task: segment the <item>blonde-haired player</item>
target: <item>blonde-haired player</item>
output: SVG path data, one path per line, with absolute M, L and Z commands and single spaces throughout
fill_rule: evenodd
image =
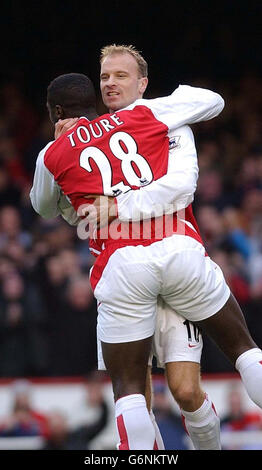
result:
M 220 423 L 211 400 L 202 388 L 200 380 L 200 361 L 203 344 L 201 334 L 195 326 L 174 312 L 163 300 L 159 299 L 156 330 L 153 342 L 153 350 L 158 360 L 158 365 L 165 368 L 169 388 L 174 398 L 180 407 L 184 422 L 188 433 L 192 439 L 195 449 L 220 449 Z M 119 45 L 113 44 L 101 48 L 100 61 L 101 66 L 100 77 L 100 85 L 103 102 L 111 112 L 124 108 L 143 96 L 148 83 L 148 68 L 147 63 L 138 50 L 133 45 Z M 147 387 L 146 394 L 149 409 L 151 401 L 150 382 L 151 372 L 149 367 L 147 378 Z M 170 149 L 170 159 L 181 158 L 178 154 L 179 149 L 178 144 Z M 180 198 L 180 209 L 184 204 L 189 205 L 194 197 L 186 198 Z M 122 213 L 128 214 L 123 204 Z M 173 185 L 178 184 L 174 179 Z M 183 179 L 183 174 L 178 176 Z M 122 196 L 123 201 L 126 196 Z

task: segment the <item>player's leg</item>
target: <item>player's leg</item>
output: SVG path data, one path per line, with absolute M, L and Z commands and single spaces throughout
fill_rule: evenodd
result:
M 142 450 L 157 449 L 155 431 L 146 405 L 145 394 L 148 359 L 151 348 L 151 337 L 142 340 L 126 343 L 118 343 L 118 344 L 102 342 L 102 347 L 104 362 L 111 378 L 116 405 L 115 407 L 117 427 L 120 442 L 118 446 L 119 450 Z
M 147 370 L 146 378 L 145 395 L 146 403 L 150 418 L 155 430 L 155 436 L 158 450 L 163 450 L 165 449 L 163 441 L 154 415 L 152 409 L 152 376 L 151 372 L 152 366 L 148 365 Z M 98 370 L 106 370 L 106 368 L 103 357 L 102 350 L 101 341 L 97 340 L 97 346 L 98 366 Z M 150 356 L 149 364 L 153 363 L 152 362 L 152 354 Z
M 145 395 L 147 406 L 149 413 L 152 408 L 152 396 L 153 392 L 152 387 L 152 366 L 148 365 L 147 370 L 146 380 Z
M 251 399 L 262 408 L 262 353 L 253 340 L 249 332 L 241 309 L 229 290 L 220 267 L 205 255 L 205 251 L 201 244 L 189 237 L 181 237 L 176 244 L 174 253 L 163 268 L 163 289 L 161 293 L 165 301 L 178 313 L 196 324 L 212 338 L 240 373 L 244 384 Z
M 231 294 L 228 300 L 219 312 L 204 320 L 197 323 L 216 343 L 240 373 L 242 380 L 251 399 L 262 409 L 262 351 L 256 344 L 249 333 L 244 316 L 234 296 Z
M 148 364 L 146 377 L 145 396 L 148 411 L 150 412 L 152 408 L 152 366 Z M 97 339 L 97 348 L 98 370 L 101 370 L 106 371 L 106 368 L 105 363 L 103 358 L 101 341 Z M 149 363 L 152 363 L 152 355 L 150 361 L 149 359 Z
M 147 371 L 146 382 L 145 396 L 147 405 L 147 408 L 149 412 L 150 418 L 155 430 L 155 434 L 156 442 L 158 450 L 164 450 L 165 448 L 163 440 L 157 423 L 152 409 L 153 392 L 152 379 L 152 366 L 148 365 Z M 152 363 L 152 356 L 151 354 L 149 363 Z
M 147 338 L 142 340 L 122 343 L 109 343 L 101 342 L 104 361 L 112 382 L 114 397 L 115 401 L 127 395 L 138 393 L 145 396 L 146 380 L 148 358 L 151 348 L 152 338 Z
M 136 247 L 128 246 L 119 249 L 112 254 L 95 289 L 95 296 L 99 302 L 97 336 L 101 340 L 104 362 L 112 380 L 115 401 L 116 419 L 120 440 L 119 449 L 153 449 L 155 445 L 155 431 L 146 406 L 145 394 L 146 374 L 151 344 L 151 339 L 155 328 L 156 298 L 159 287 L 159 277 L 154 267 L 149 269 L 146 255 L 148 251 L 141 246 Z M 148 259 L 152 259 L 151 252 Z
M 166 364 L 166 372 L 169 388 L 174 398 L 181 408 L 181 413 L 186 431 L 190 437 L 196 450 L 221 450 L 220 433 L 220 421 L 213 404 L 209 397 L 202 388 L 200 382 L 200 364 L 192 362 L 171 362 Z
M 196 411 L 202 404 L 205 398 L 205 394 L 200 385 L 200 365 L 193 362 L 170 362 L 166 364 L 166 374 L 169 388 L 174 398 L 182 410 L 190 412 Z
M 153 350 L 157 359 L 158 365 L 165 368 L 169 388 L 173 397 L 180 407 L 183 423 L 193 443 L 195 449 L 200 450 L 217 450 L 221 448 L 220 439 L 220 421 L 216 413 L 212 402 L 201 386 L 200 375 L 200 363 L 203 344 L 202 336 L 198 327 L 179 315 L 160 298 L 159 297 L 157 305 L 157 316 L 156 329 L 153 341 Z
M 146 378 L 145 395 L 146 403 L 150 418 L 155 430 L 155 436 L 158 450 L 163 450 L 165 449 L 163 441 L 154 415 L 152 409 L 152 370 L 152 366 L 148 364 Z M 98 370 L 106 370 L 106 368 L 103 357 L 101 343 L 98 339 L 97 344 L 98 367 Z M 152 364 L 152 355 L 150 355 L 149 363 Z
M 231 294 L 223 307 L 218 312 L 211 316 L 196 323 L 212 338 L 232 363 L 234 364 L 239 356 L 246 351 L 253 348 L 257 348 L 257 346 L 249 333 L 247 325 L 243 314 L 238 303 L 232 294 Z

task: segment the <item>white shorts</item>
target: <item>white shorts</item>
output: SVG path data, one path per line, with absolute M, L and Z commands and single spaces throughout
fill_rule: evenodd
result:
M 158 367 L 164 368 L 166 363 L 173 362 L 179 362 L 183 361 L 200 363 L 203 344 L 202 335 L 198 328 L 187 320 L 180 316 L 172 309 L 159 297 L 157 303 L 157 314 L 156 327 L 153 339 L 152 350 L 149 360 L 149 364 L 151 367 L 153 355 L 156 358 Z M 101 370 L 106 370 L 102 353 L 101 342 L 98 338 L 97 343 L 98 369 Z
M 160 298 L 159 297 L 157 304 L 157 312 L 156 327 L 153 339 L 152 349 L 152 353 L 149 364 L 152 364 L 152 356 L 155 356 L 157 361 L 157 366 L 164 368 L 166 363 L 173 362 L 179 362 L 183 361 L 200 363 L 203 346 L 203 342 L 202 335 L 198 327 L 179 315 Z
M 97 333 L 100 340 L 109 343 L 116 343 L 129 342 L 144 339 L 153 335 L 155 330 L 157 297 L 160 295 L 166 303 L 180 315 L 190 321 L 200 321 L 213 315 L 221 309 L 229 298 L 230 292 L 220 268 L 206 255 L 203 245 L 191 237 L 182 235 L 174 235 L 149 245 L 128 246 L 117 249 L 110 257 L 101 277 L 94 290 L 94 294 L 98 301 L 98 320 Z

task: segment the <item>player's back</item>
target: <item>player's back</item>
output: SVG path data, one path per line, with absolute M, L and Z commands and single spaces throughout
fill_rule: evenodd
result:
M 137 106 L 131 111 L 121 111 L 117 113 L 104 115 L 92 121 L 82 117 L 76 126 L 58 139 L 47 149 L 44 159 L 45 165 L 53 175 L 64 194 L 68 196 L 76 210 L 83 202 L 83 196 L 90 194 L 103 194 L 109 196 L 114 196 L 132 189 L 137 189 L 164 175 L 167 171 L 168 159 L 168 147 L 167 126 L 155 118 L 150 109 L 144 106 Z

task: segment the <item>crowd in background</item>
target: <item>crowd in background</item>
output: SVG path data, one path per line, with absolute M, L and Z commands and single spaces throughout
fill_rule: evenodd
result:
M 73 404 L 69 404 L 67 412 L 61 407 L 51 408 L 48 412 L 38 408 L 35 404 L 33 387 L 29 380 L 21 379 L 16 379 L 10 385 L 10 406 L 5 415 L 0 417 L 0 441 L 6 445 L 7 440 L 11 438 L 27 438 L 27 447 L 33 445 L 33 449 L 35 448 L 43 450 L 73 450 L 88 449 L 91 442 L 107 428 L 114 423 L 110 414 L 110 406 L 104 392 L 104 374 L 95 370 L 83 379 L 81 399 Z M 110 445 L 114 448 L 114 439 Z M 34 440 L 28 441 L 31 437 Z
M 96 305 L 88 280 L 88 274 L 94 260 L 88 249 L 88 241 L 78 239 L 75 229 L 59 218 L 47 221 L 39 217 L 31 207 L 29 195 L 36 158 L 39 152 L 53 137 L 53 130 L 46 112 L 37 108 L 14 81 L 1 85 L 0 92 L 1 111 L 0 116 L 0 358 L 0 377 L 39 376 L 69 376 L 86 374 L 96 368 Z M 226 106 L 219 118 L 193 126 L 199 158 L 200 174 L 194 204 L 194 210 L 208 253 L 221 267 L 232 291 L 243 308 L 250 331 L 258 345 L 262 346 L 262 128 L 261 111 L 262 107 L 261 78 L 250 74 L 235 82 L 194 81 L 193 85 L 205 86 L 218 92 L 225 98 Z M 203 372 L 211 372 L 233 370 L 231 366 L 209 339 L 205 338 L 205 347 L 202 366 Z

